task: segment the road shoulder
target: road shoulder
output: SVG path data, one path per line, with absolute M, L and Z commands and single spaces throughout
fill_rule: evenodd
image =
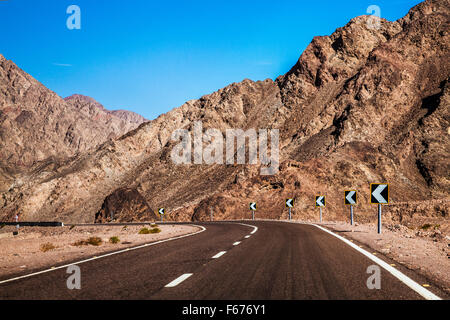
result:
M 5 279 L 16 275 L 65 264 L 70 262 L 84 259 L 153 242 L 194 233 L 201 229 L 192 225 L 161 225 L 153 226 L 149 225 L 107 226 L 45 227 L 21 227 L 17 236 L 12 236 L 12 231 L 6 227 L 1 231 L 3 236 L 0 242 L 0 278 Z M 147 234 L 139 233 L 144 227 L 151 231 L 157 227 L 161 232 Z M 88 244 L 88 239 L 96 237 L 102 239 L 99 245 Z M 112 237 L 117 237 L 119 243 L 113 243 Z

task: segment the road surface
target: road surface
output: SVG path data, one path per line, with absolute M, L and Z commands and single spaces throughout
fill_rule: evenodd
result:
M 317 299 L 422 299 L 424 298 L 381 267 L 381 289 L 368 289 L 366 280 L 371 276 L 366 269 L 376 263 L 342 241 L 313 225 L 268 221 L 245 221 L 240 222 L 224 222 L 196 223 L 207 229 L 195 235 L 78 264 L 81 271 L 81 290 L 68 290 L 66 283 L 69 276 L 64 268 L 4 283 L 0 283 L 0 299 L 155 299 L 218 300 Z M 400 270 L 420 283 L 420 277 L 407 270 Z

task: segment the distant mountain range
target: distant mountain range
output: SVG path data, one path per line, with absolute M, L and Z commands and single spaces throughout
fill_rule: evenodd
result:
M 358 221 L 372 221 L 375 210 L 370 204 L 369 187 L 370 182 L 389 182 L 391 203 L 385 210 L 393 220 L 406 221 L 414 215 L 430 215 L 449 218 L 450 156 L 449 43 L 449 0 L 428 0 L 413 8 L 404 18 L 394 22 L 382 20 L 379 29 L 371 27 L 368 16 L 357 17 L 331 35 L 315 37 L 292 69 L 275 80 L 253 81 L 247 79 L 185 104 L 149 122 L 134 113 L 106 110 L 92 98 L 76 95 L 62 99 L 0 56 L 0 219 L 9 219 L 19 211 L 23 220 L 61 220 L 69 222 L 93 222 L 96 216 L 104 220 L 113 212 L 116 219 L 125 221 L 155 219 L 153 209 L 165 206 L 168 220 L 206 220 L 212 208 L 217 219 L 238 219 L 251 217 L 247 204 L 252 200 L 258 203 L 257 217 L 277 219 L 286 215 L 285 198 L 295 198 L 294 218 L 315 219 L 314 195 L 327 196 L 326 219 L 346 219 L 343 190 L 358 190 Z M 182 128 L 192 131 L 195 121 L 202 121 L 203 129 L 214 128 L 223 132 L 230 128 L 280 129 L 280 172 L 271 176 L 261 176 L 259 165 L 175 165 L 171 159 L 171 151 L 176 143 L 170 140 L 173 131 Z M 412 204 L 429 200 L 430 206 Z
M 114 130 L 118 136 L 134 129 L 139 125 L 147 121 L 144 117 L 131 111 L 123 110 L 115 110 L 111 111 L 104 108 L 105 107 L 90 97 L 78 94 L 75 94 L 63 99 L 72 105 L 93 120 L 104 123 L 105 127 L 110 130 Z
M 146 121 L 143 117 L 128 111 L 109 111 L 93 99 L 85 96 L 76 95 L 63 99 L 48 89 L 28 74 L 0 55 L 0 165 L 7 171 L 12 171 L 26 169 L 41 161 L 45 161 L 51 157 L 63 159 L 85 151 L 106 141 L 124 134 Z

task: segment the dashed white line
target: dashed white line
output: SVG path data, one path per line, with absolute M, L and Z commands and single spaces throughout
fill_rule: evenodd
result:
M 211 258 L 214 258 L 215 259 L 220 257 L 226 253 L 226 251 L 222 251 L 216 254 L 216 255 Z
M 242 242 L 238 241 L 234 243 L 233 242 L 233 246 L 236 246 L 240 244 Z
M 252 236 L 248 235 L 244 237 L 247 239 L 251 237 Z
M 176 286 L 187 279 L 194 274 L 190 273 L 186 273 L 177 278 L 165 286 L 166 287 L 174 287 Z

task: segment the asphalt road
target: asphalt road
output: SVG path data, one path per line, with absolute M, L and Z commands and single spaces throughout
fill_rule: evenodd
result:
M 81 271 L 81 290 L 68 290 L 66 283 L 68 276 L 65 268 L 5 283 L 0 284 L 0 299 L 176 299 L 199 300 L 224 299 L 228 300 L 307 299 L 424 299 L 388 272 L 381 268 L 381 289 L 369 289 L 366 284 L 368 277 L 367 268 L 375 263 L 340 240 L 312 225 L 262 221 L 244 221 L 247 225 L 231 222 L 203 223 L 205 231 L 195 235 L 79 264 Z M 180 277 L 187 278 L 171 287 L 165 287 Z M 408 276 L 420 282 L 420 277 L 409 272 Z M 250 233 L 256 229 L 248 225 L 258 226 L 257 232 Z

